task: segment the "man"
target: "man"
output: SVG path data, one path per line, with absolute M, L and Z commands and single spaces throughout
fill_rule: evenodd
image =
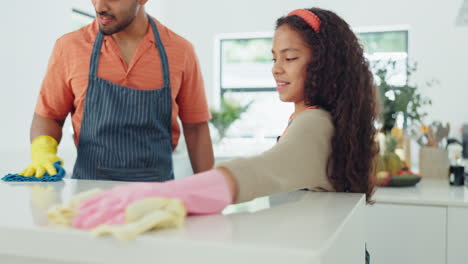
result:
M 42 86 L 31 127 L 31 140 L 32 164 L 20 174 L 27 176 L 41 177 L 46 171 L 51 175 L 56 173 L 53 163 L 62 159 L 55 155 L 62 135 L 62 127 L 67 114 L 71 113 L 77 149 L 77 157 L 72 178 L 129 181 L 165 181 L 173 178 L 172 153 L 177 144 L 180 133 L 177 116 L 181 119 L 191 164 L 195 173 L 210 169 L 213 165 L 213 154 L 207 121 L 210 117 L 198 62 L 191 44 L 145 13 L 144 6 L 148 0 L 92 0 L 97 16 L 93 23 L 57 39 Z

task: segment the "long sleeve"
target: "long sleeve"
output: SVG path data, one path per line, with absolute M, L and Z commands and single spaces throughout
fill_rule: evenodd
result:
M 216 167 L 222 167 L 228 169 L 234 176 L 237 181 L 238 185 L 237 203 L 247 201 L 258 197 L 305 188 L 313 190 L 318 189 L 323 189 L 332 191 L 333 189 L 326 176 L 326 171 L 328 160 L 331 150 L 331 140 L 333 135 L 334 129 L 329 113 L 320 109 L 315 109 L 302 112 L 297 116 L 279 142 L 271 149 L 259 155 L 247 158 L 239 158 L 219 163 Z

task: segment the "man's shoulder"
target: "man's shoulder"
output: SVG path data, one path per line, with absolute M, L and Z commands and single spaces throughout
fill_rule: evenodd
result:
M 152 18 L 156 23 L 162 39 L 166 47 L 169 46 L 176 46 L 179 48 L 185 48 L 192 49 L 192 43 L 166 26 L 156 19 Z
M 90 24 L 84 26 L 74 31 L 65 34 L 60 37 L 57 41 L 69 48 L 79 45 L 83 43 L 93 43 L 97 32 L 97 30 L 94 23 L 90 23 Z

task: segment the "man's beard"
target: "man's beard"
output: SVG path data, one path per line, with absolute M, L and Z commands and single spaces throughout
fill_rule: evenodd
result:
M 126 14 L 124 17 L 124 21 L 110 28 L 106 28 L 100 24 L 99 25 L 99 29 L 102 33 L 104 35 L 111 35 L 122 31 L 126 28 L 132 23 L 136 16 L 137 5 L 137 1 L 135 3 Z M 96 14 L 100 15 L 104 15 L 112 17 L 115 21 L 116 17 L 115 16 L 106 12 L 101 12 Z
M 123 23 L 120 23 L 115 26 L 111 28 L 103 28 L 100 24 L 99 29 L 103 35 L 111 35 L 122 31 L 132 23 L 135 17 L 131 17 Z

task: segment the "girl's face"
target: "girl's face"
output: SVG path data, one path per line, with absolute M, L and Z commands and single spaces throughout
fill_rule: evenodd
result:
M 293 30 L 289 25 L 285 24 L 277 28 L 274 36 L 272 49 L 274 65 L 272 69 L 272 72 L 277 84 L 277 89 L 281 100 L 285 102 L 293 102 L 297 105 L 300 104 L 304 104 L 304 84 L 306 77 L 306 73 L 307 67 L 312 58 L 312 50 L 308 46 L 299 33 Z

